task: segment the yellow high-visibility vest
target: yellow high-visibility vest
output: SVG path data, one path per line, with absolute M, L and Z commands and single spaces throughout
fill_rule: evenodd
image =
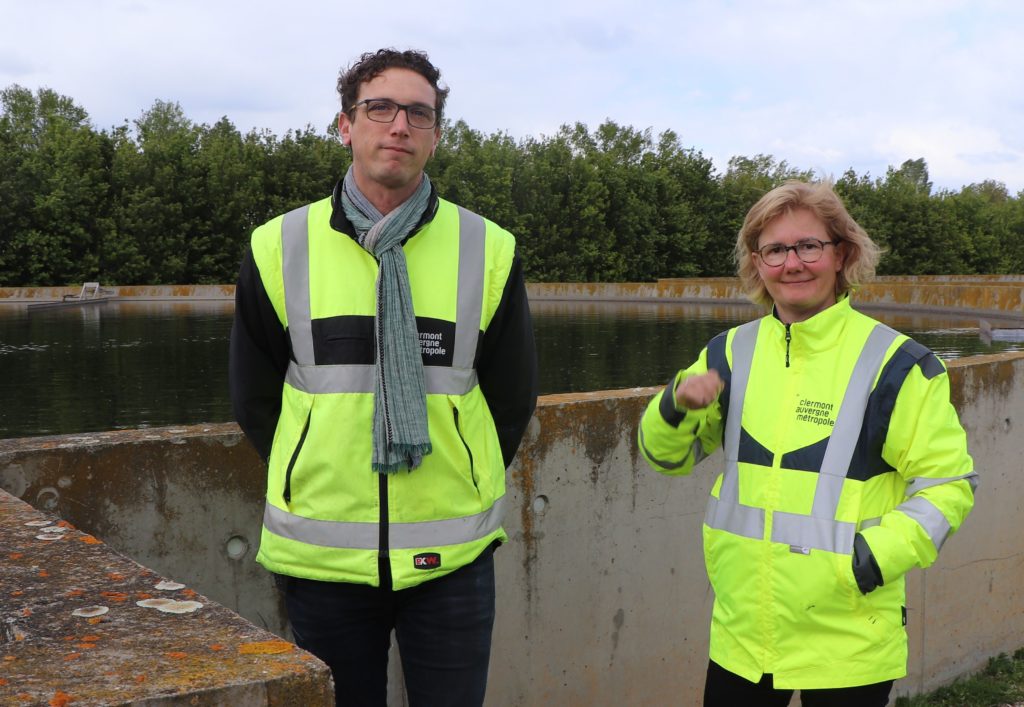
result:
M 327 198 L 269 221 L 252 233 L 252 252 L 266 292 L 290 338 L 293 358 L 286 373 L 281 411 L 268 464 L 267 495 L 258 561 L 272 572 L 305 578 L 380 586 L 379 559 L 387 558 L 394 590 L 405 588 L 444 575 L 474 560 L 490 543 L 507 539 L 501 526 L 505 495 L 505 469 L 493 418 L 479 387 L 474 366 L 478 339 L 493 318 L 512 265 L 515 239 L 493 223 L 441 199 L 435 217 L 403 245 L 423 355 L 431 452 L 414 471 L 383 475 L 371 471 L 375 371 L 371 360 L 348 361 L 346 351 L 366 345 L 366 340 L 348 340 L 349 330 L 331 331 L 340 322 L 359 322 L 372 332 L 378 262 L 349 236 L 330 229 L 331 203 Z

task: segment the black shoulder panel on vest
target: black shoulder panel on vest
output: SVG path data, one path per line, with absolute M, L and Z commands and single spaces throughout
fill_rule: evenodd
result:
M 711 339 L 707 346 L 707 368 L 716 370 L 724 383 L 724 387 L 719 396 L 722 420 L 724 430 L 724 424 L 727 419 L 731 389 L 731 373 L 726 354 L 727 332 L 722 332 Z

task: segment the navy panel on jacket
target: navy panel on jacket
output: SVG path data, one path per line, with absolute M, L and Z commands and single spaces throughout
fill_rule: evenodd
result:
M 726 342 L 728 332 L 722 332 L 714 337 L 707 345 L 707 367 L 709 371 L 713 369 L 717 371 L 724 385 L 719 397 L 721 412 L 723 435 L 729 409 L 729 399 L 731 391 L 731 370 L 726 355 Z
M 877 384 L 869 397 L 860 436 L 854 451 L 848 478 L 864 481 L 895 470 L 880 457 L 897 397 L 908 374 L 915 365 L 920 365 L 926 376 L 933 366 L 928 360 L 935 355 L 925 347 L 909 338 L 884 366 Z M 935 360 L 940 369 L 942 364 Z

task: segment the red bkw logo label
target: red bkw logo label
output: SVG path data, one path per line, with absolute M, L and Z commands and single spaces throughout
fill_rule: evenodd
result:
M 431 569 L 436 569 L 441 567 L 441 556 L 437 553 L 424 553 L 413 556 L 414 567 L 417 569 L 422 569 L 426 570 Z

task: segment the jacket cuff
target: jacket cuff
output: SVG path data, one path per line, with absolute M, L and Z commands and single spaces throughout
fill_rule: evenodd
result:
M 868 544 L 861 534 L 857 533 L 854 540 L 854 548 L 852 560 L 854 577 L 862 594 L 867 594 L 884 583 L 878 564 Z
M 662 418 L 665 422 L 674 428 L 678 428 L 679 424 L 686 418 L 686 411 L 680 411 L 676 408 L 675 401 L 675 390 L 683 372 L 679 372 L 668 383 L 661 396 L 659 403 L 659 411 Z

